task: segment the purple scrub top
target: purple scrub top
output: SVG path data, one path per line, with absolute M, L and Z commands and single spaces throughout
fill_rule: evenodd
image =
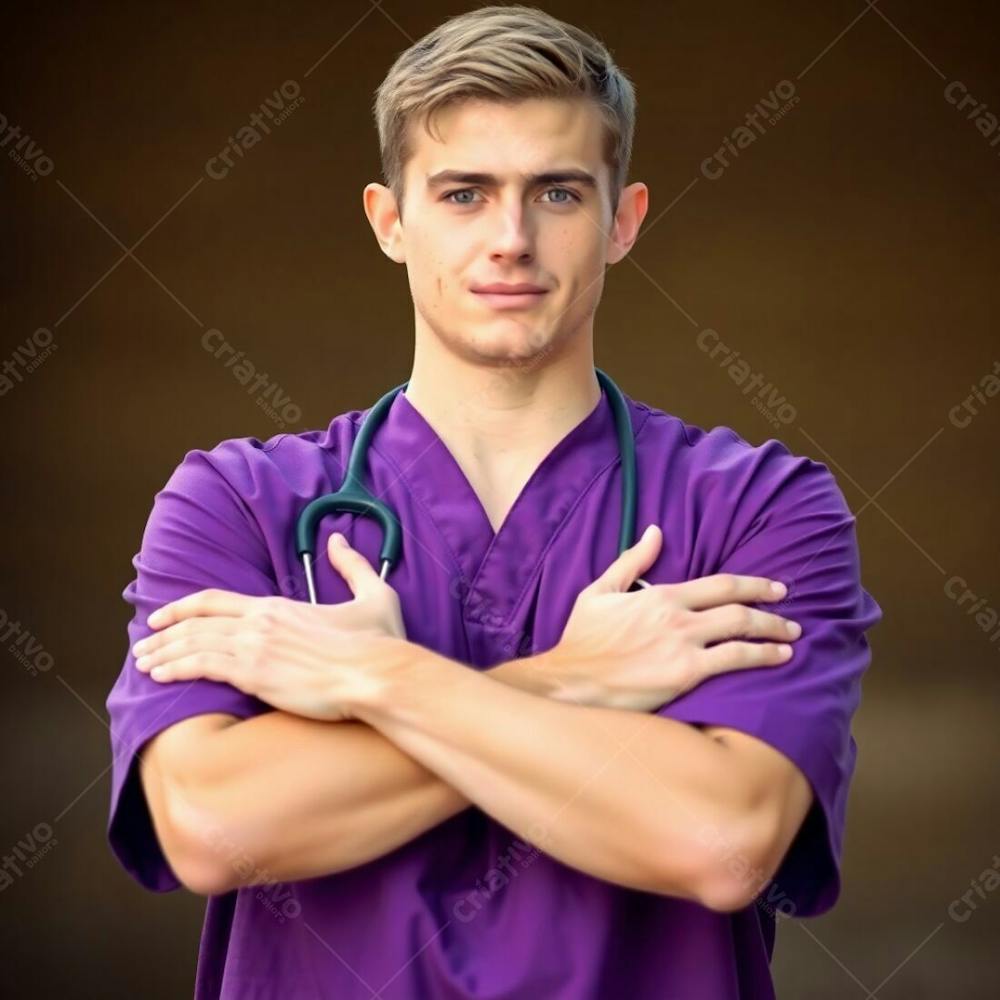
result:
M 882 618 L 881 608 L 861 584 L 855 521 L 829 469 L 772 439 L 753 447 L 726 426 L 705 430 L 626 396 L 635 436 L 639 487 L 637 531 L 654 521 L 664 529 L 664 547 L 645 579 L 670 584 L 725 571 L 778 578 L 790 586 L 784 602 L 753 605 L 790 616 L 804 628 L 788 663 L 714 676 L 655 713 L 684 723 L 731 726 L 765 741 L 791 759 L 809 780 L 816 800 L 779 870 L 743 911 L 722 914 L 683 899 L 625 888 L 569 867 L 522 840 L 474 805 L 381 857 L 343 872 L 301 881 L 240 888 L 208 899 L 196 975 L 196 998 L 381 998 L 385 1000 L 603 1000 L 612 996 L 633 1000 L 773 998 L 770 966 L 777 915 L 814 916 L 829 910 L 838 899 L 846 802 L 857 750 L 850 726 L 871 652 L 864 632 Z M 403 392 L 397 396 L 368 453 L 366 484 L 396 511 L 404 529 L 402 560 L 392 572 L 409 639 L 477 670 L 555 646 L 578 594 L 617 557 L 621 476 L 612 410 L 604 392 L 596 406 L 542 460 L 495 536 L 483 507 L 448 449 Z M 129 647 L 150 633 L 146 617 L 169 601 L 205 588 L 305 599 L 305 584 L 294 546 L 295 519 L 308 500 L 339 488 L 352 444 L 367 410 L 338 415 L 326 429 L 223 441 L 211 450 L 189 450 L 156 497 L 124 597 L 136 611 L 128 629 Z M 203 680 L 161 685 L 136 669 L 130 652 L 107 700 L 114 749 L 108 841 L 123 867 L 145 888 L 162 893 L 180 887 L 155 837 L 138 774 L 137 754 L 151 737 L 179 720 L 211 711 L 249 718 L 272 708 L 225 683 Z M 353 596 L 326 558 L 326 538 L 337 529 L 376 567 L 381 538 L 375 523 L 346 513 L 323 518 L 317 537 L 318 601 L 337 604 Z M 704 832 L 722 864 L 740 865 Z

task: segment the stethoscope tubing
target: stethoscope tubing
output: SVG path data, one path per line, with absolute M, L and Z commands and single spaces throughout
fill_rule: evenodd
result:
M 368 448 L 375 432 L 384 420 L 395 397 L 409 385 L 408 380 L 385 393 L 369 411 L 352 446 L 345 478 L 339 490 L 314 499 L 301 511 L 296 524 L 296 548 L 303 565 L 310 604 L 318 604 L 314 573 L 315 543 L 318 524 L 326 514 L 350 512 L 377 520 L 383 533 L 379 575 L 383 581 L 400 559 L 402 544 L 402 526 L 390 507 L 370 493 L 363 481 Z M 614 417 L 622 468 L 622 505 L 618 544 L 619 556 L 634 544 L 637 501 L 637 481 L 634 435 L 630 417 L 623 395 L 611 378 L 596 367 L 595 372 L 608 397 Z M 639 577 L 633 585 L 648 589 L 650 584 Z

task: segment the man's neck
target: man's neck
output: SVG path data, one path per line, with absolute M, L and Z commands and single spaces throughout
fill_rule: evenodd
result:
M 546 366 L 528 363 L 510 368 L 492 368 L 457 362 L 422 366 L 417 357 L 406 393 L 408 400 L 439 436 L 464 473 L 479 498 L 496 531 L 528 479 L 554 446 L 593 411 L 602 395 L 590 353 L 582 360 L 567 356 Z

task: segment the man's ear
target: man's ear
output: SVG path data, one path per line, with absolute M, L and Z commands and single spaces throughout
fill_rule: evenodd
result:
M 378 183 L 370 183 L 365 188 L 363 194 L 363 204 L 366 215 L 382 250 L 388 257 L 397 263 L 405 263 L 405 252 L 401 230 L 401 224 L 395 197 L 390 188 Z
M 622 190 L 616 215 L 613 221 L 608 243 L 606 259 L 609 264 L 617 263 L 625 257 L 637 238 L 640 226 L 648 210 L 649 204 L 648 188 L 643 182 L 636 182 L 627 186 Z

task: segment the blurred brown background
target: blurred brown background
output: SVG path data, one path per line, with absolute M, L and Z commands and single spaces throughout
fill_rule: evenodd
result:
M 1000 112 L 996 5 L 846 1 L 633 3 L 547 3 L 544 8 L 601 36 L 638 88 L 639 116 L 632 176 L 650 185 L 651 210 L 632 254 L 612 271 L 597 323 L 597 359 L 629 395 L 704 426 L 729 425 L 754 444 L 774 436 L 832 468 L 858 520 L 864 584 L 884 608 L 855 730 L 861 754 L 848 810 L 844 895 L 829 915 L 781 925 L 773 968 L 780 997 L 848 998 L 994 997 L 1000 890 L 948 910 L 1000 853 L 996 779 L 1000 646 L 956 599 L 967 588 L 994 617 L 1000 608 L 998 440 L 1000 401 L 983 381 L 998 360 L 998 145 L 990 146 L 988 109 Z M 395 55 L 446 17 L 476 4 L 337 3 L 19 7 L 5 26 L 0 173 L 4 251 L 0 402 L 6 450 L 2 614 L 29 636 L 32 657 L 5 643 L 3 856 L 36 830 L 51 843 L 31 867 L 4 865 L 2 944 L 10 996 L 190 996 L 204 901 L 183 892 L 153 896 L 130 881 L 105 846 L 110 750 L 103 702 L 124 660 L 130 610 L 121 597 L 154 495 L 187 450 L 227 438 L 324 427 L 337 412 L 365 407 L 409 374 L 413 318 L 404 271 L 380 254 L 361 209 L 361 188 L 380 176 L 371 97 Z M 214 328 L 284 389 L 302 418 L 282 429 L 200 342 Z M 769 421 L 695 341 L 709 327 L 792 405 L 792 419 Z M 206 166 L 267 97 L 282 87 L 302 98 L 290 115 L 218 180 Z M 793 106 L 721 171 L 712 156 L 773 89 L 794 96 Z M 976 385 L 986 401 L 955 414 Z M 26 135 L 27 168 L 8 153 Z M 27 352 L 53 344 L 33 371 Z

